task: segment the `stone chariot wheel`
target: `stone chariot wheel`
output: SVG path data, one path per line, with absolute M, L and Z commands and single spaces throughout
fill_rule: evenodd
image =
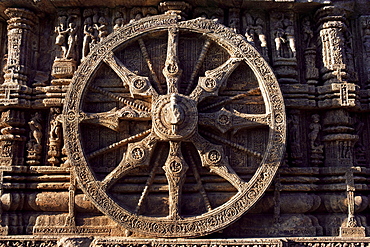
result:
M 277 81 L 272 71 L 263 58 L 244 38 L 217 22 L 200 18 L 183 22 L 174 13 L 140 19 L 119 29 L 95 46 L 76 71 L 63 109 L 64 133 L 68 156 L 82 190 L 99 210 L 130 231 L 158 237 L 194 237 L 208 234 L 224 228 L 239 218 L 261 198 L 271 182 L 283 155 L 285 143 L 285 109 Z

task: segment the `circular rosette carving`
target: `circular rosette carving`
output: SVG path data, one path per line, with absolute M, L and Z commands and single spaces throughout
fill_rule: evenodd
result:
M 99 210 L 130 231 L 157 237 L 194 237 L 208 234 L 223 229 L 239 218 L 261 198 L 271 182 L 283 155 L 285 143 L 285 111 L 278 83 L 272 71 L 262 57 L 244 38 L 212 20 L 200 19 L 181 21 L 177 15 L 166 14 L 141 19 L 129 24 L 113 33 L 97 45 L 84 60 L 76 72 L 67 95 L 63 113 L 66 148 L 82 190 Z

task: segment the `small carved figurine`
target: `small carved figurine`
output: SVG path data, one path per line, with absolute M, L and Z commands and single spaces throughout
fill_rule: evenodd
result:
M 294 33 L 294 28 L 292 20 L 291 20 L 287 17 L 283 15 L 279 18 L 275 24 L 274 29 L 275 42 L 276 50 L 277 57 L 283 57 L 282 44 L 287 43 L 289 47 L 289 58 L 295 58 L 296 56 L 296 51 Z
M 57 19 L 59 19 L 59 23 L 57 27 L 55 29 L 55 33 L 57 33 L 57 35 L 55 43 L 56 45 L 60 46 L 61 50 L 61 56 L 62 58 L 66 57 L 67 50 L 66 37 L 68 30 L 66 30 L 65 25 L 66 18 L 65 16 L 61 16 Z
M 67 29 L 68 35 L 68 49 L 66 53 L 65 58 L 70 58 L 74 59 L 75 57 L 75 49 L 77 41 L 77 36 L 76 34 L 77 30 L 76 25 L 74 22 L 70 22 L 72 23 L 69 23 L 69 28 Z
M 321 130 L 321 126 L 319 122 L 320 121 L 320 117 L 318 114 L 314 114 L 315 115 L 312 115 L 312 122 L 309 127 L 311 131 L 308 135 L 308 136 L 310 140 L 310 145 L 312 150 L 322 150 L 323 146 L 321 145 L 317 145 L 316 142 L 318 138 L 318 135 Z
M 28 123 L 30 127 L 30 131 L 31 130 L 29 135 L 30 139 L 35 139 L 36 143 L 41 145 L 42 133 L 42 126 L 40 122 L 41 122 L 40 116 L 38 112 L 36 112 L 32 117 L 30 121 Z
M 104 17 L 100 17 L 98 21 L 98 24 L 94 24 L 95 29 L 99 32 L 98 33 L 99 41 L 103 41 L 101 40 L 104 39 L 108 34 L 108 24 L 105 18 Z
M 84 31 L 83 45 L 82 54 L 82 58 L 85 58 L 88 54 L 90 50 L 90 43 L 96 40 L 96 37 L 94 36 L 94 32 L 92 24 L 92 20 L 91 17 L 87 17 L 84 22 L 84 26 L 83 33 Z
M 123 14 L 120 12 L 116 12 L 116 17 L 114 21 L 114 23 L 113 30 L 116 31 L 116 30 L 124 25 L 124 21 Z

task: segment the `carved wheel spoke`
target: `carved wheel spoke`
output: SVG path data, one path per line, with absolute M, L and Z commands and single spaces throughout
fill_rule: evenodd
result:
M 237 68 L 241 61 L 239 58 L 231 57 L 224 63 L 215 69 L 206 71 L 204 77 L 199 77 L 198 84 L 191 94 L 190 93 L 190 98 L 198 102 L 202 101 L 205 97 L 212 96 L 218 96 L 219 90 L 223 84 L 229 77 L 233 71 Z
M 239 218 L 256 203 L 269 186 L 281 160 L 285 143 L 285 115 L 282 96 L 278 88 L 278 83 L 272 71 L 259 53 L 248 43 L 227 28 L 213 21 L 204 19 L 180 21 L 178 15 L 173 13 L 144 18 L 119 29 L 97 45 L 79 67 L 67 96 L 63 114 L 67 149 L 72 166 L 81 182 L 80 187 L 97 208 L 128 230 L 158 237 L 195 237 L 219 231 Z M 107 64 L 119 77 L 104 79 L 110 75 L 102 70 L 102 63 Z M 259 146 L 249 142 L 255 136 L 264 142 Z M 254 169 L 255 173 L 247 182 L 244 178 Z M 88 93 L 98 93 L 105 97 L 89 97 Z M 226 193 L 216 194 L 222 183 Z M 83 127 L 96 124 L 92 130 Z M 134 72 L 127 68 L 134 68 L 141 73 Z M 82 134 L 75 134 L 78 129 Z
M 178 88 L 179 78 L 181 77 L 182 71 L 180 67 L 179 68 L 178 53 L 178 49 L 179 29 L 176 27 L 172 27 L 168 29 L 168 35 L 167 54 L 165 64 L 163 70 L 163 74 L 166 79 L 167 87 L 167 93 L 170 94 L 174 93 L 178 93 Z
M 158 94 L 157 93 L 151 85 L 149 80 L 148 77 L 139 76 L 132 72 L 128 69 L 125 66 L 113 53 L 114 52 L 110 52 L 104 59 L 104 62 L 108 64 L 117 74 L 121 79 L 123 83 L 123 85 L 128 87 L 130 92 L 133 98 L 135 95 L 144 96 L 157 96 Z
M 126 98 L 110 92 L 99 87 L 98 86 L 90 85 L 89 88 L 93 91 L 98 92 L 109 97 L 125 104 L 133 108 L 138 111 L 150 112 L 150 110 L 144 103 L 139 100 L 136 100 L 134 101 L 131 99 Z
M 84 123 L 93 124 L 103 126 L 111 129 L 115 131 L 119 131 L 119 124 L 120 120 L 130 120 L 143 121 L 147 121 L 151 120 L 151 116 L 148 112 L 136 110 L 129 106 L 120 109 L 114 108 L 107 112 L 94 113 L 90 113 L 80 112 L 81 122 Z
M 180 207 L 181 203 L 180 203 L 182 188 L 185 179 L 186 173 L 189 167 L 185 161 L 181 152 L 181 142 L 176 142 L 170 141 L 170 149 L 169 154 L 165 163 L 163 167 L 168 182 L 169 188 L 169 213 L 168 217 L 171 219 L 176 219 L 180 218 Z
M 126 175 L 132 170 L 140 166 L 148 166 L 153 149 L 157 141 L 156 137 L 152 134 L 147 136 L 147 137 L 140 141 L 135 143 L 129 143 L 127 150 L 124 156 L 121 161 L 115 169 L 107 175 L 101 183 L 103 189 L 106 190 L 112 186 L 116 182 L 121 178 Z
M 225 133 L 230 130 L 234 128 L 234 132 L 242 128 L 250 128 L 264 126 L 269 126 L 271 121 L 271 114 L 249 114 L 241 113 L 235 110 L 230 111 L 224 108 L 216 112 L 208 113 L 199 113 L 199 124 L 206 126 L 213 126 L 223 133 Z
M 225 154 L 222 146 L 213 144 L 208 141 L 199 135 L 195 135 L 192 139 L 194 144 L 197 149 L 202 162 L 202 166 L 207 168 L 211 171 L 222 177 L 232 184 L 238 191 L 242 190 L 246 184 L 236 173 L 230 165 L 227 157 Z

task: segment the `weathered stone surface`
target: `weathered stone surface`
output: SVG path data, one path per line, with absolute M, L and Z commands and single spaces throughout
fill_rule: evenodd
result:
M 368 247 L 370 155 L 369 100 L 370 7 L 363 0 L 323 1 L 215 1 L 148 1 L 2 0 L 0 4 L 0 149 L 0 233 L 0 246 L 191 246 L 212 247 L 217 246 L 264 247 L 303 246 Z M 203 236 L 209 239 L 188 240 Z

